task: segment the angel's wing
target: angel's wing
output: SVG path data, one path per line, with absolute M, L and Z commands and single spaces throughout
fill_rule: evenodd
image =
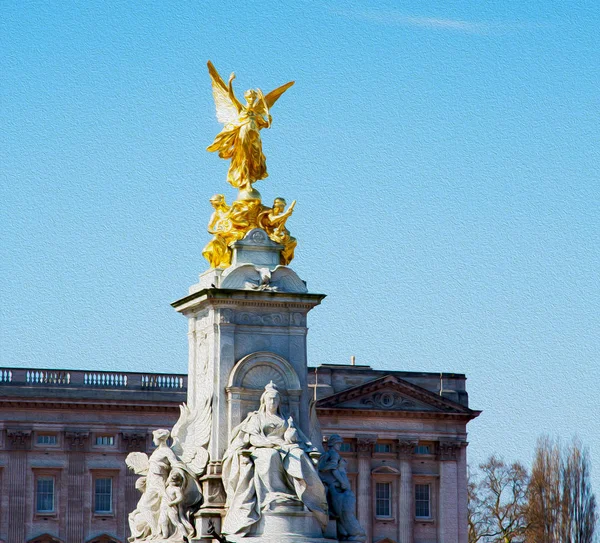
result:
M 256 106 L 255 111 L 260 114 L 266 116 L 269 114 L 269 110 L 282 94 L 289 88 L 294 84 L 294 80 L 283 85 L 272 91 L 265 96 L 260 89 L 256 89 L 259 97 L 259 100 Z
M 216 110 L 216 114 L 218 121 L 224 124 L 227 124 L 232 122 L 238 118 L 238 111 L 235 105 L 230 98 L 227 86 L 215 68 L 212 62 L 208 61 L 207 65 L 211 81 Z
M 291 81 L 277 88 L 265 95 L 265 102 L 270 109 L 274 104 L 284 92 L 294 85 L 295 81 Z
M 135 473 L 141 475 L 147 475 L 148 472 L 149 462 L 148 456 L 144 453 L 140 452 L 133 452 L 129 453 L 125 460 L 127 466 Z
M 208 451 L 205 449 L 209 442 L 212 426 L 212 395 L 206 399 L 204 403 L 192 411 L 185 403 L 180 406 L 181 414 L 171 433 L 173 440 L 172 448 L 175 453 L 188 467 L 191 470 L 199 476 L 203 473 L 209 458 Z

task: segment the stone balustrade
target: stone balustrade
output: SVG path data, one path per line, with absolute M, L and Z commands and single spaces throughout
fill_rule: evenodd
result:
M 0 387 L 21 386 L 38 386 L 62 388 L 124 389 L 140 390 L 162 390 L 185 391 L 187 387 L 187 375 L 177 374 L 167 374 L 145 373 L 72 370 L 61 370 L 22 368 L 0 368 Z

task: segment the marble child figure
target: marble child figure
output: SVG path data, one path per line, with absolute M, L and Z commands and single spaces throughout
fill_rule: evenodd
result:
M 229 446 L 223 458 L 223 482 L 226 488 L 228 512 L 223 523 L 223 534 L 247 534 L 260 519 L 263 511 L 274 510 L 279 506 L 303 504 L 315 517 L 323 528 L 328 524 L 326 493 L 310 455 L 317 452 L 294 423 L 292 417 L 284 417 L 280 408 L 281 396 L 272 382 L 266 386 L 261 398 L 259 410 L 249 414 L 243 422 L 233 430 Z
M 194 534 L 194 528 L 188 519 L 184 506 L 184 497 L 182 487 L 184 484 L 184 474 L 179 470 L 175 469 L 170 473 L 167 483 L 161 505 L 159 517 L 159 524 L 161 535 L 166 539 L 172 536 L 178 536 L 182 538 L 186 538 Z
M 321 458 L 319 462 L 319 472 L 322 480 L 326 487 L 330 514 L 337 522 L 338 540 L 343 541 L 366 541 L 366 535 L 355 516 L 356 506 L 356 499 L 349 482 L 346 471 L 346 461 L 339 453 L 343 439 L 338 435 L 334 434 L 327 440 L 328 450 Z

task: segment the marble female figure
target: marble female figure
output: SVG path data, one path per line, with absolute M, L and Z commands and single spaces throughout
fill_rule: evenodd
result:
M 309 453 L 317 452 L 294 423 L 291 417 L 286 419 L 280 411 L 281 396 L 272 381 L 262 393 L 259 410 L 251 413 L 232 433 L 230 444 L 223 458 L 223 481 L 227 495 L 228 512 L 223 523 L 223 534 L 247 534 L 265 510 L 272 510 L 279 506 L 302 503 L 312 513 L 323 527 L 327 526 L 328 518 L 325 490 Z
M 171 433 L 163 428 L 153 432 L 153 441 L 157 447 L 148 459 L 147 475 L 143 478 L 144 486 L 143 494 L 135 510 L 129 516 L 129 523 L 131 531 L 130 541 L 140 540 L 160 536 L 160 530 L 158 522 L 162 499 L 164 494 L 167 480 L 172 467 L 180 463 L 173 451 L 166 443 Z

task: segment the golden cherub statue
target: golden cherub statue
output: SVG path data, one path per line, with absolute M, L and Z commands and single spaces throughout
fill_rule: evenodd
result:
M 267 177 L 266 160 L 262 150 L 260 130 L 271 126 L 272 119 L 270 109 L 281 95 L 294 84 L 293 80 L 264 95 L 260 89 L 249 89 L 244 93 L 245 105 L 239 102 L 233 89 L 234 72 L 229 78 L 228 85 L 224 82 L 212 63 L 208 61 L 208 68 L 211 79 L 217 119 L 225 125 L 207 150 L 211 152 L 218 152 L 220 158 L 231 159 L 227 180 L 234 187 L 239 189 L 238 200 L 260 199 L 260 194 L 251 185 L 257 181 Z

